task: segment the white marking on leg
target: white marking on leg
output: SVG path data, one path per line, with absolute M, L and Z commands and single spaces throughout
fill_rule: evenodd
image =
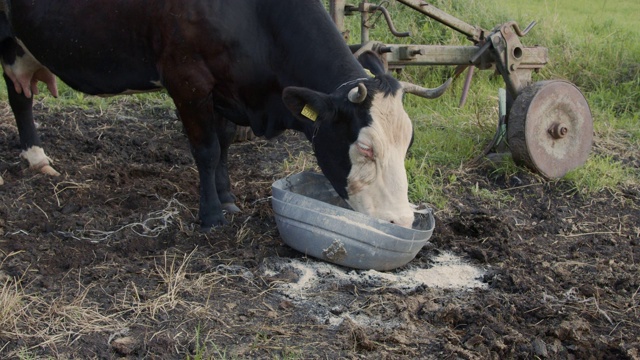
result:
M 47 156 L 42 148 L 38 146 L 33 146 L 28 149 L 20 154 L 20 156 L 28 161 L 30 165 L 30 168 L 48 175 L 55 176 L 61 175 L 52 167 L 50 165 L 53 161 Z

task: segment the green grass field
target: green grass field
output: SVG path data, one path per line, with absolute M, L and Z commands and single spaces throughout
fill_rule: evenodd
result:
M 564 24 L 568 30 L 577 29 L 585 29 L 585 27 L 600 26 L 612 27 L 613 31 L 620 31 L 626 33 L 632 33 L 636 36 L 640 35 L 637 16 L 640 11 L 640 3 L 632 0 L 621 0 L 575 1 L 567 1 L 533 0 L 528 2 L 514 1 L 508 1 L 504 4 L 506 11 L 517 19 L 525 22 L 529 17 L 539 19 L 542 23 L 559 24 Z

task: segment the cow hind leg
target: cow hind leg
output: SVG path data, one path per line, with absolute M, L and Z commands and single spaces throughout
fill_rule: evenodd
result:
M 45 153 L 41 145 L 41 143 L 33 118 L 33 110 L 32 112 L 33 99 L 22 94 L 17 93 L 11 79 L 4 73 L 5 82 L 7 86 L 8 96 L 8 100 L 15 117 L 20 139 L 20 144 L 22 151 L 21 156 L 29 162 L 30 168 L 41 172 L 48 175 L 57 176 L 61 175 L 51 166 L 51 160 Z

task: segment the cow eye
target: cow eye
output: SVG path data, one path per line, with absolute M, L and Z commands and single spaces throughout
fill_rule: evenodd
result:
M 364 156 L 372 160 L 374 159 L 374 157 L 373 148 L 369 145 L 366 144 L 362 142 L 357 142 L 356 146 L 357 146 L 358 151 Z

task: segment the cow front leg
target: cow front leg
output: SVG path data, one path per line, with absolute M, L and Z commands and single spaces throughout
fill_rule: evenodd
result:
M 191 149 L 195 160 L 199 175 L 200 185 L 200 195 L 199 214 L 202 231 L 209 231 L 213 227 L 223 225 L 227 223 L 222 210 L 222 205 L 217 191 L 215 177 L 221 154 L 220 144 L 217 133 L 212 132 L 210 136 L 210 141 L 202 142 L 197 142 L 191 141 Z
M 234 140 L 236 133 L 236 125 L 230 121 L 226 121 L 225 131 L 219 136 L 221 147 L 221 153 L 220 160 L 216 169 L 215 178 L 217 191 L 223 210 L 229 213 L 237 213 L 241 211 L 236 204 L 236 197 L 232 194 L 228 166 L 228 151 L 231 144 Z
M 224 137 L 224 118 L 214 115 L 212 100 L 208 99 L 197 101 L 186 101 L 174 96 L 174 101 L 190 143 L 191 151 L 197 167 L 200 181 L 199 190 L 200 197 L 199 206 L 199 215 L 202 231 L 209 231 L 213 227 L 226 224 L 220 199 L 218 195 L 216 176 L 222 153 L 220 136 Z
M 29 162 L 30 168 L 41 172 L 48 175 L 57 176 L 61 175 L 51 166 L 51 160 L 45 153 L 41 145 L 41 142 L 33 118 L 33 112 L 32 107 L 33 103 L 33 99 L 17 92 L 11 79 L 4 73 L 4 79 L 7 86 L 8 96 L 9 103 L 15 118 L 20 138 L 21 156 Z

